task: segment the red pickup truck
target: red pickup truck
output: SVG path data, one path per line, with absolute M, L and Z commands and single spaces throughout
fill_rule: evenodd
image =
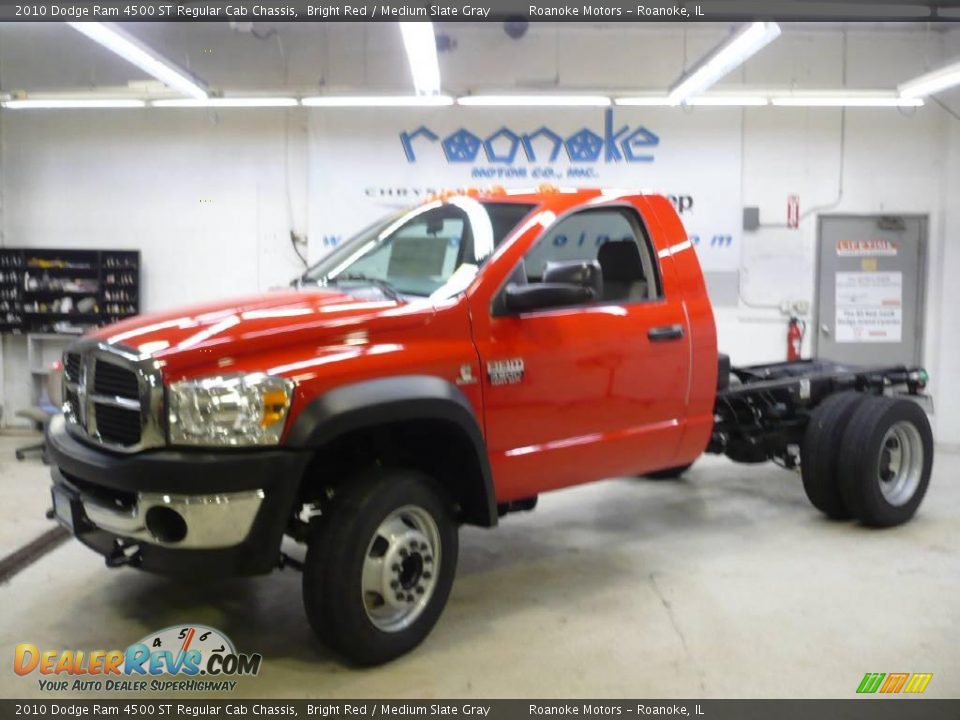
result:
M 706 450 L 737 460 L 799 466 L 810 501 L 828 516 L 883 526 L 911 518 L 926 491 L 933 455 L 930 427 L 919 402 L 928 377 L 915 367 L 853 368 L 818 360 L 738 368 L 717 352 L 714 319 L 695 252 L 670 201 L 662 197 L 610 191 L 541 189 L 537 191 L 450 194 L 375 223 L 303 274 L 289 290 L 141 316 L 95 331 L 65 351 L 64 413 L 48 429 L 54 517 L 114 567 L 131 566 L 167 574 L 262 574 L 285 564 L 304 570 L 303 600 L 311 626 L 332 648 L 361 665 L 384 662 L 416 647 L 436 622 L 451 590 L 457 562 L 459 523 L 493 527 L 506 512 L 533 509 L 541 492 L 615 476 L 678 476 Z M 303 563 L 280 553 L 284 535 L 308 545 Z

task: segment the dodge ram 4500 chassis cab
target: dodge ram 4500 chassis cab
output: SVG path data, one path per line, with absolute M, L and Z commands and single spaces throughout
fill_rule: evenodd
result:
M 505 512 L 532 509 L 541 492 L 616 476 L 681 474 L 705 450 L 750 463 L 770 460 L 799 469 L 812 505 L 833 518 L 855 517 L 867 525 L 894 526 L 911 518 L 927 489 L 933 456 L 931 431 L 921 403 L 927 373 L 912 367 L 857 368 L 817 361 L 734 368 L 717 352 L 714 320 L 697 256 L 671 203 L 661 196 L 544 188 L 534 193 L 491 192 L 448 195 L 386 218 L 337 248 L 284 291 L 141 316 L 93 332 L 68 348 L 64 356 L 64 411 L 47 430 L 53 478 L 53 516 L 112 566 L 131 566 L 158 573 L 211 576 L 267 573 L 285 562 L 303 569 L 303 599 L 310 625 L 329 646 L 357 664 L 382 663 L 412 649 L 431 631 L 447 601 L 457 565 L 459 524 L 493 527 Z M 280 553 L 284 535 L 308 546 L 302 564 Z

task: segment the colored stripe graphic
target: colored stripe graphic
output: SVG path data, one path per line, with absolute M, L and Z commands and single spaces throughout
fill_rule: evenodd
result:
M 871 694 L 875 693 L 890 694 L 907 693 L 918 694 L 924 692 L 933 677 L 933 673 L 908 673 L 901 672 L 888 674 L 882 673 L 865 673 L 856 691 L 859 694 Z
M 866 673 L 857 689 L 856 693 L 875 693 L 879 687 L 885 676 L 885 673 Z
M 914 673 L 907 684 L 904 690 L 905 693 L 923 693 L 933 676 L 933 673 Z
M 878 692 L 885 693 L 899 693 L 909 677 L 909 673 L 890 673 Z

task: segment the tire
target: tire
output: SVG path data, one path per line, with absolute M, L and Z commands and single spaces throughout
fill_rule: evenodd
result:
M 457 566 L 458 533 L 450 504 L 430 477 L 414 471 L 388 470 L 363 474 L 344 483 L 346 489 L 318 522 L 309 539 L 303 574 L 303 598 L 307 616 L 313 630 L 330 648 L 358 665 L 379 665 L 411 651 L 431 632 L 448 599 Z
M 655 480 L 670 479 L 676 479 L 683 475 L 693 464 L 693 462 L 682 465 L 663 469 L 645 474 L 644 477 Z
M 843 450 L 839 464 L 842 497 L 856 518 L 868 526 L 887 527 L 899 525 L 911 519 L 923 499 L 929 483 L 933 459 L 933 439 L 927 415 L 917 403 L 902 398 L 872 397 L 861 403 L 852 416 L 843 435 Z
M 805 492 L 812 505 L 832 520 L 849 520 L 853 515 L 842 495 L 839 476 L 839 462 L 843 434 L 854 412 L 867 397 L 857 392 L 843 392 L 829 397 L 814 409 L 806 428 L 801 446 L 801 474 Z

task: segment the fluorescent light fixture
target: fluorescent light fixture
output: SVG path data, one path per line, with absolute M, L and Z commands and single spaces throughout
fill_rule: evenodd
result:
M 920 76 L 898 86 L 898 90 L 903 97 L 912 98 L 927 96 L 960 84 L 960 61 Z
M 294 98 L 274 97 L 253 97 L 251 98 L 219 98 L 197 99 L 171 99 L 155 100 L 151 102 L 152 106 L 164 108 L 250 108 L 275 107 L 289 107 L 299 105 L 298 100 Z
M 924 104 L 923 100 L 919 98 L 905 98 L 888 95 L 852 95 L 842 96 L 829 94 L 827 95 L 792 96 L 772 97 L 770 102 L 775 106 L 804 107 L 861 107 L 865 108 L 900 107 L 918 107 Z
M 780 35 L 781 29 L 776 22 L 754 22 L 744 27 L 710 53 L 670 88 L 669 98 L 674 105 L 685 102 L 688 98 L 709 88 L 721 78 L 740 65 Z
M 657 96 L 631 96 L 614 98 L 614 103 L 619 106 L 669 106 L 674 105 L 667 96 L 663 95 Z
M 589 95 L 558 95 L 536 94 L 534 95 L 475 95 L 460 97 L 457 101 L 458 105 L 469 106 L 526 107 L 531 106 L 576 106 L 599 107 L 610 106 L 611 100 L 609 96 Z
M 17 99 L 0 102 L 0 106 L 9 109 L 81 109 L 126 108 L 143 108 L 146 104 L 143 100 L 127 99 Z
M 440 92 L 440 74 L 433 23 L 429 22 L 400 22 L 399 24 L 413 79 L 414 87 L 417 94 L 432 95 Z
M 425 107 L 448 106 L 453 105 L 454 100 L 451 96 L 443 95 L 417 95 L 413 96 L 319 96 L 302 98 L 301 104 L 310 107 L 337 107 L 341 108 L 358 107 Z
M 686 105 L 697 106 L 723 106 L 734 107 L 757 106 L 765 106 L 769 104 L 769 98 L 765 96 L 749 95 L 731 96 L 717 95 L 702 95 L 690 99 L 686 101 Z
M 115 53 L 166 85 L 194 98 L 207 98 L 207 89 L 202 82 L 112 23 L 84 22 L 69 22 L 68 25 Z

